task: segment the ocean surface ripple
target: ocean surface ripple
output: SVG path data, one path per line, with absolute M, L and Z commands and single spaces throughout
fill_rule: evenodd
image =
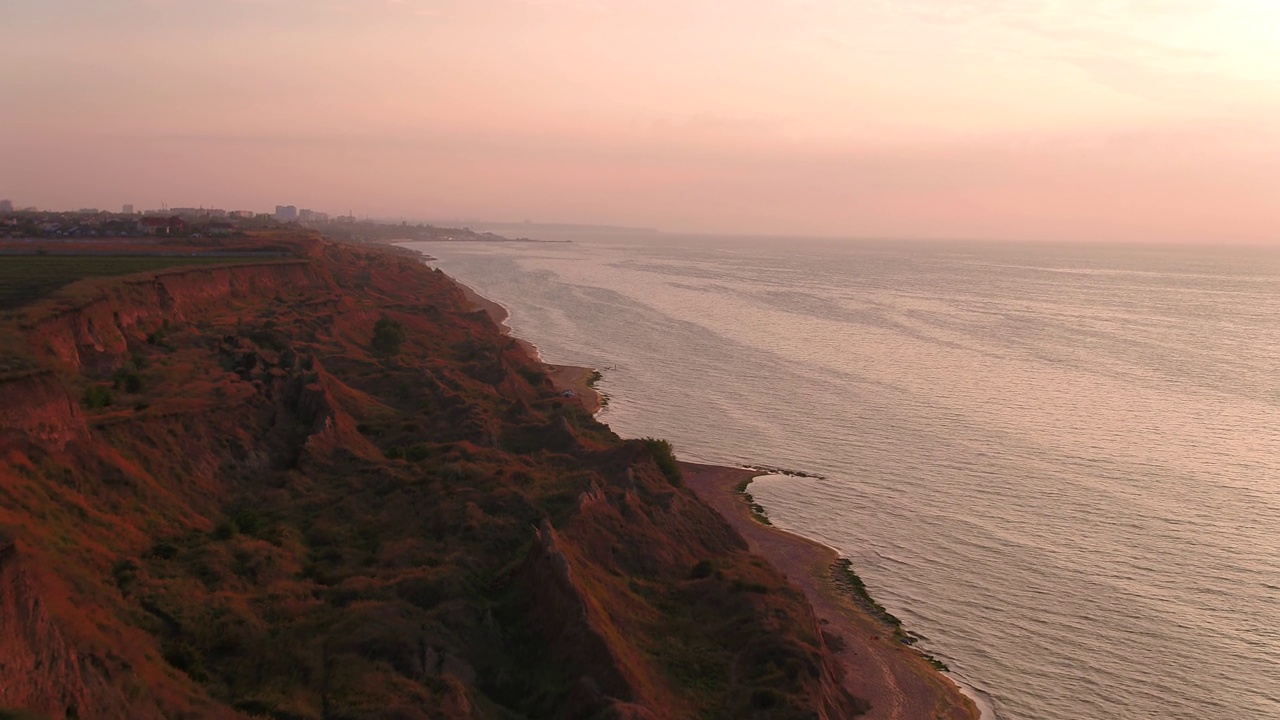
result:
M 610 403 L 600 417 L 623 436 L 664 436 L 688 459 L 797 468 L 824 478 L 761 478 L 751 488 L 775 522 L 843 550 L 876 596 L 964 681 L 990 696 L 1000 719 L 1280 719 L 1280 254 L 1269 250 L 1077 245 L 894 243 L 647 236 L 582 239 L 567 244 L 485 243 L 410 245 L 440 259 L 437 266 L 512 310 L 513 332 L 537 343 L 548 361 L 600 367 Z

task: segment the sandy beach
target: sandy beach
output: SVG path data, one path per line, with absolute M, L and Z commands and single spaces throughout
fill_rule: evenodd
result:
M 833 549 L 798 535 L 758 522 L 738 489 L 740 484 L 764 473 L 755 470 L 687 463 L 681 463 L 687 485 L 723 516 L 748 541 L 751 551 L 765 558 L 803 589 L 827 633 L 844 641 L 837 654 L 845 670 L 844 685 L 852 693 L 871 702 L 871 709 L 864 717 L 873 720 L 977 720 L 981 716 L 974 702 L 946 677 L 932 668 L 920 654 L 893 638 L 893 630 L 864 611 L 848 593 L 835 586 L 832 569 L 839 556 Z

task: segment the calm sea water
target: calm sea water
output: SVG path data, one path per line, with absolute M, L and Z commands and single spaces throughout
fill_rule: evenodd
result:
M 1106 720 L 1126 718 L 1268 720 L 1280 719 L 1280 252 L 1269 250 L 847 242 L 657 237 L 580 239 L 570 244 L 420 244 L 446 271 L 511 309 L 514 332 L 539 344 L 548 361 L 602 367 L 610 404 L 600 417 L 622 435 L 667 437 L 690 459 L 770 464 L 820 474 L 826 478 L 768 478 L 752 487 L 776 523 L 828 543 L 849 556 L 876 596 L 964 681 L 984 691 L 1004 720 Z

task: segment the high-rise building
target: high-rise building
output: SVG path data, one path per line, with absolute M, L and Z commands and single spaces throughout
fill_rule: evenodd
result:
M 134 215 L 134 204 L 124 204 L 122 207 L 122 214 L 129 215 Z
M 14 208 L 12 201 L 7 199 L 2 199 L 4 200 L 0 200 L 0 212 L 13 212 Z
M 287 206 L 276 205 L 275 220 L 282 222 L 294 222 L 298 220 L 298 211 L 296 207 L 291 205 Z

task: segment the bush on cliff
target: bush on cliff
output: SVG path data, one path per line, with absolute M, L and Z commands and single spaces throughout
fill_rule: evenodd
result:
M 654 438 L 644 438 L 643 441 L 662 473 L 673 486 L 679 487 L 683 485 L 683 478 L 671 444 L 666 440 Z
M 109 389 L 100 385 L 91 385 L 84 393 L 81 400 L 82 404 L 89 409 L 96 409 L 110 406 L 114 400 L 112 393 Z
M 375 324 L 371 345 L 376 354 L 383 357 L 391 357 L 400 353 L 405 337 L 405 330 L 403 324 L 383 314 Z

